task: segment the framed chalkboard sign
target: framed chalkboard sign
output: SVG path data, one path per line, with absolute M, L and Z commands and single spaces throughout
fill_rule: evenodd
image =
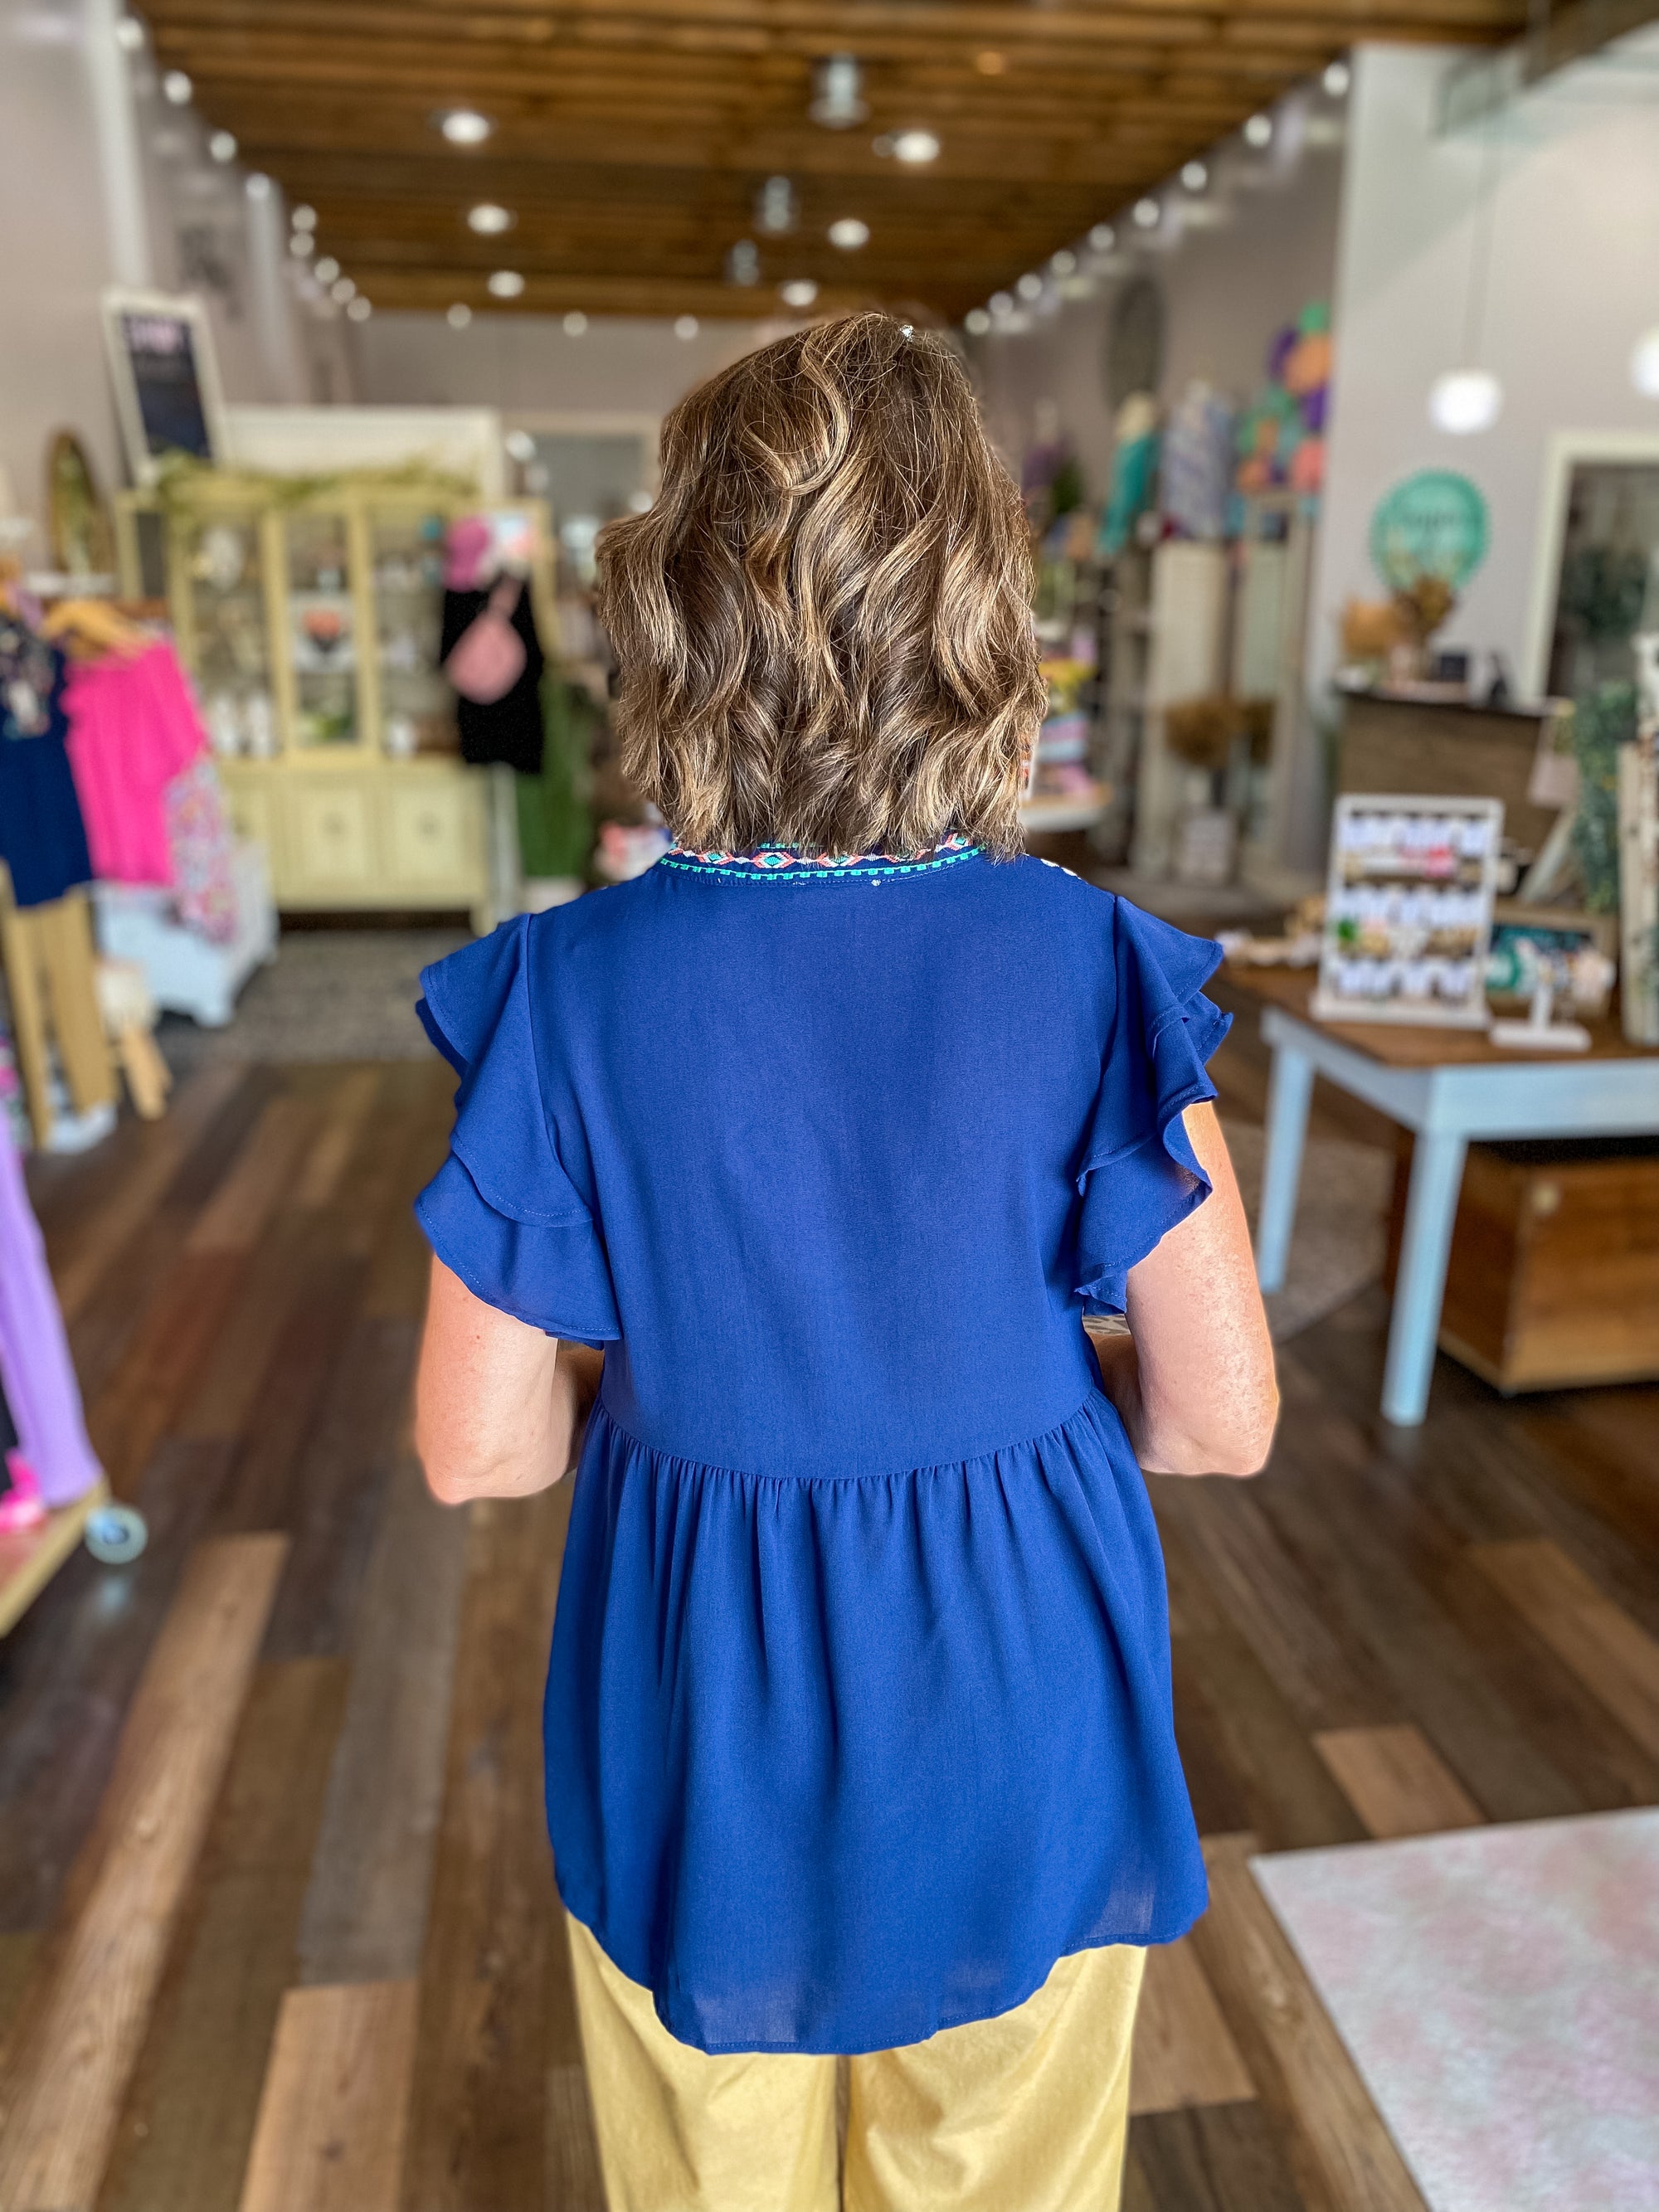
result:
M 161 459 L 176 453 L 209 462 L 223 453 L 222 403 L 210 328 L 203 301 L 194 295 L 174 295 L 112 288 L 102 295 L 103 318 L 118 416 L 132 478 L 141 485 L 153 482 Z

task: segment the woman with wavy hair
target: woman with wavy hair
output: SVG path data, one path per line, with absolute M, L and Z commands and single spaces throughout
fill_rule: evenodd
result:
M 1201 993 L 1218 952 L 1021 850 L 1020 800 L 1042 705 L 1024 517 L 956 358 L 939 339 L 872 313 L 827 323 L 756 351 L 687 397 L 665 426 L 660 496 L 600 538 L 600 604 L 618 655 L 623 756 L 677 840 L 647 876 L 505 927 L 425 973 L 424 1019 L 461 1078 L 452 1152 L 417 1207 L 434 1253 L 417 1430 L 430 1486 L 445 1500 L 525 1496 L 562 1476 L 582 1434 L 545 1699 L 546 1796 L 606 2188 L 614 2212 L 1100 2212 L 1118 2201 L 1133 2010 L 1146 1946 L 1176 1938 L 1204 1906 L 1205 1874 L 1174 1741 L 1164 1567 L 1141 1472 L 1250 1474 L 1266 1455 L 1276 1407 L 1270 1350 L 1206 1063 L 1226 1024 Z M 1127 1316 L 1097 1347 L 1085 1317 Z

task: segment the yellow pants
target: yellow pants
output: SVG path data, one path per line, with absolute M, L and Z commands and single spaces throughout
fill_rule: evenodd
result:
M 1127 1946 L 1078 1953 L 1059 1961 L 1039 1992 L 1012 2013 L 940 2032 L 920 2045 L 850 2059 L 843 2179 L 838 2173 L 835 2057 L 805 2055 L 709 2056 L 674 2040 L 657 2018 L 649 1992 L 623 1977 L 582 1923 L 569 1920 L 574 1985 L 610 2212 L 1116 2212 L 1121 2187 L 1133 2027 L 1145 1953 Z

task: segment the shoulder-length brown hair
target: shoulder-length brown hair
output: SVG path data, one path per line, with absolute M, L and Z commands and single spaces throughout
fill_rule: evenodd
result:
M 1018 493 L 988 442 L 966 374 L 944 342 L 875 313 L 828 321 L 755 351 L 688 394 L 664 425 L 661 490 L 649 511 L 609 524 L 598 540 L 599 606 L 620 663 L 616 714 L 623 768 L 686 848 L 741 850 L 775 842 L 823 852 L 917 854 L 956 834 L 1000 856 L 1019 850 L 1023 765 L 1045 701 L 1032 621 L 1030 550 Z

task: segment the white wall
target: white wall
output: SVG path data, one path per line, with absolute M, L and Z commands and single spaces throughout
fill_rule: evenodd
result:
M 1103 495 L 1109 465 L 1112 416 L 1105 382 L 1106 349 L 1114 300 L 1129 272 L 1149 274 L 1159 285 L 1165 313 L 1164 371 L 1158 396 L 1167 406 L 1197 376 L 1242 400 L 1264 381 L 1266 351 L 1273 335 L 1311 300 L 1328 298 L 1334 280 L 1342 165 L 1339 112 L 1317 97 L 1282 102 L 1275 145 L 1266 155 L 1246 157 L 1237 145 L 1212 163 L 1212 185 L 1188 222 L 1175 216 L 1152 243 L 1140 245 L 1126 214 L 1116 228 L 1133 252 L 1115 255 L 1100 291 L 1091 300 L 1044 304 L 1028 330 L 969 342 L 988 422 L 1002 450 L 1015 463 L 1033 438 L 1038 402 L 1052 399 L 1082 464 L 1092 495 Z
M 1310 672 L 1322 678 L 1334 664 L 1336 620 L 1346 599 L 1382 596 L 1365 546 L 1372 510 L 1391 485 L 1422 466 L 1455 468 L 1478 483 L 1490 507 L 1492 549 L 1442 635 L 1444 644 L 1501 649 L 1522 683 L 1528 612 L 1540 528 L 1546 439 L 1565 430 L 1659 432 L 1659 405 L 1633 390 L 1628 364 L 1637 337 L 1659 322 L 1659 109 L 1636 75 L 1603 62 L 1582 67 L 1528 96 L 1508 118 L 1490 158 L 1477 137 L 1436 138 L 1431 129 L 1437 83 L 1455 58 L 1427 48 L 1366 48 L 1357 57 L 1336 306 L 1339 340 L 1325 509 L 1316 583 Z M 1504 386 L 1504 410 L 1496 428 L 1478 436 L 1449 436 L 1430 425 L 1425 398 L 1435 376 L 1460 362 L 1472 244 L 1483 178 L 1494 196 L 1486 326 L 1480 360 Z
M 0 458 L 19 510 L 40 516 L 46 440 L 59 427 L 79 431 L 106 488 L 119 480 L 118 447 L 98 321 L 98 291 L 109 276 L 111 246 L 98 161 L 92 85 L 86 65 L 79 10 L 49 11 L 34 0 L 0 0 L 0 225 L 5 241 L 0 271 Z M 44 543 L 24 548 L 31 562 L 44 558 Z
M 0 458 L 17 508 L 42 520 L 45 453 L 51 433 L 65 427 L 81 434 L 106 493 L 125 480 L 103 349 L 98 295 L 109 283 L 200 291 L 208 301 L 228 398 L 269 402 L 311 397 L 311 349 L 338 343 L 336 325 L 307 332 L 283 267 L 283 217 L 277 195 L 250 199 L 240 170 L 207 161 L 199 118 L 163 103 L 149 52 L 130 56 L 114 39 L 118 0 L 0 0 Z M 37 565 L 47 553 L 43 534 L 22 549 L 26 561 Z
M 574 411 L 659 417 L 692 385 L 791 325 L 742 321 L 704 321 L 695 338 L 678 340 L 669 322 L 649 319 L 592 318 L 580 337 L 568 335 L 560 318 L 479 313 L 464 330 L 452 330 L 441 316 L 392 312 L 350 331 L 357 398 L 366 404 L 489 405 L 512 415 Z

